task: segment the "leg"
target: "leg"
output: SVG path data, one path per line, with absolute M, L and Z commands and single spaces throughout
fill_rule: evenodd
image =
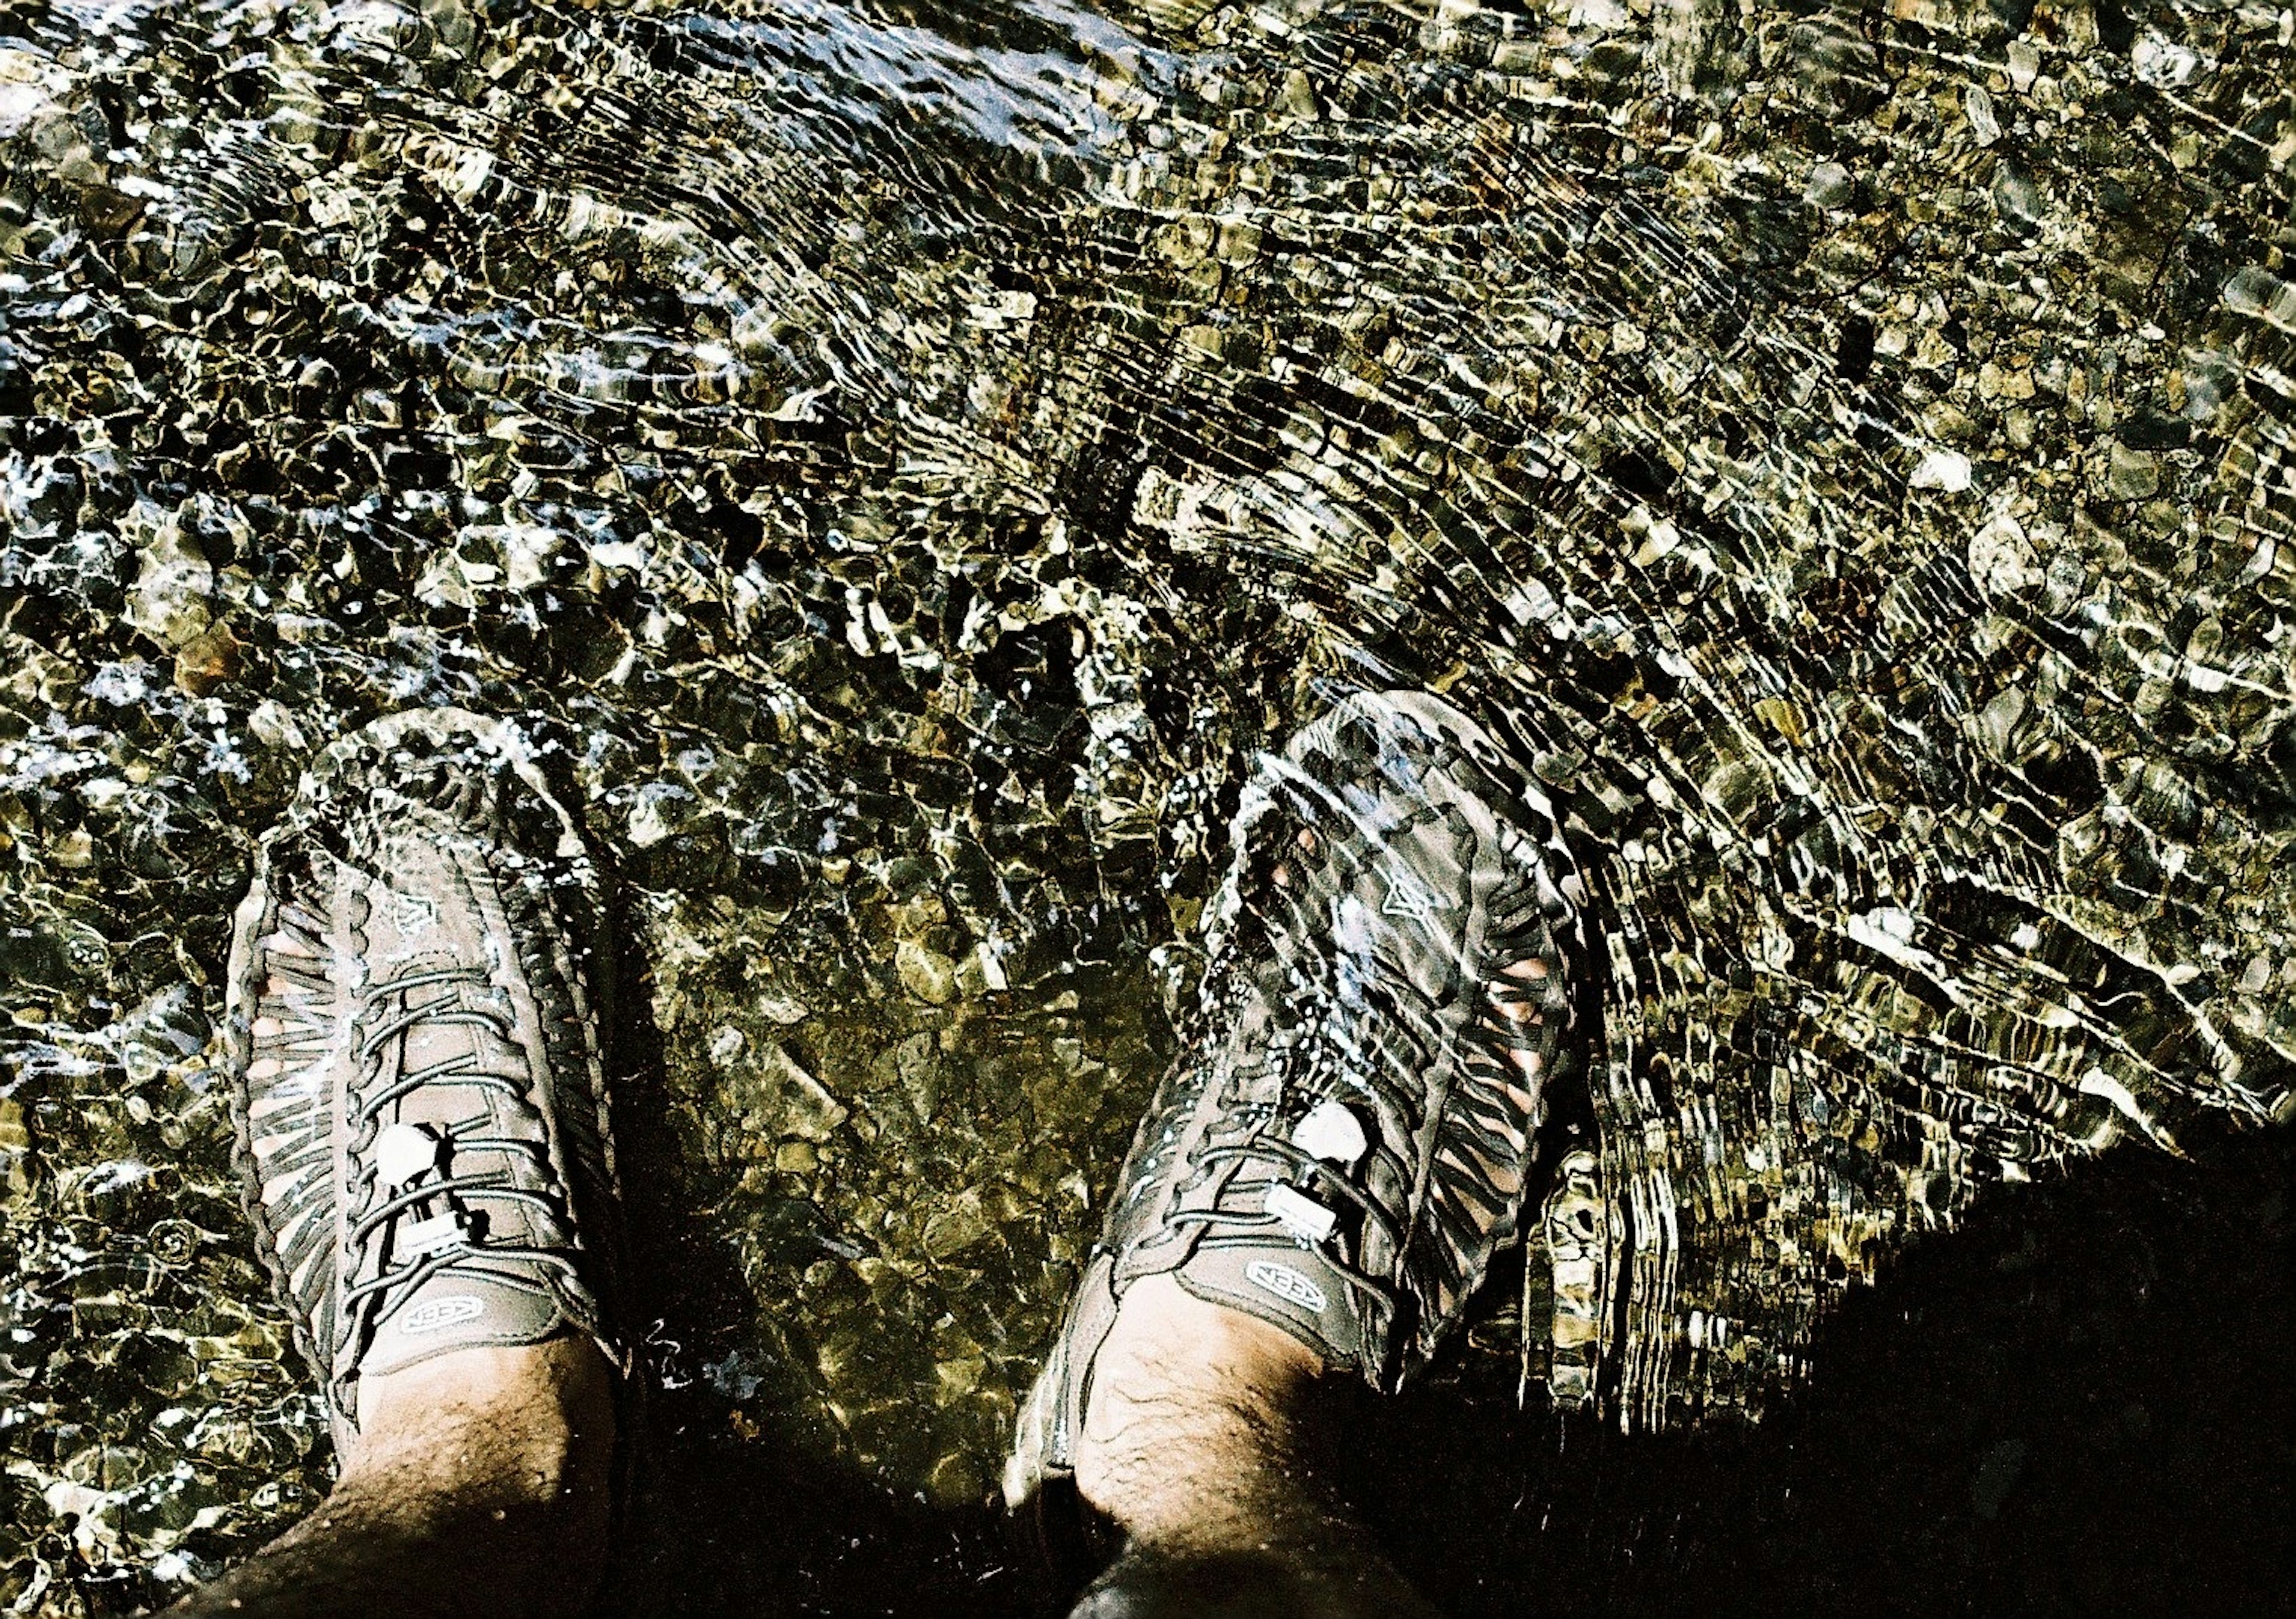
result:
M 587 1340 L 568 1337 L 533 1345 L 469 1348 L 363 1382 L 358 1435 L 327 1503 L 257 1556 L 169 1611 L 186 1619 L 252 1612 L 283 1619 L 351 1619 L 385 1611 L 406 1619 L 480 1614 L 494 1619 L 579 1612 L 593 1595 L 603 1568 L 614 1425 L 610 1373 L 601 1353 Z
M 1412 1619 L 1432 1613 L 1349 1517 L 1318 1469 L 1319 1439 L 1313 1419 L 1320 1359 L 1296 1337 L 1252 1316 L 1193 1298 L 1168 1276 L 1145 1278 L 1129 1292 L 1095 1365 L 1096 1387 L 1076 1451 L 1076 1484 L 1086 1501 L 1125 1532 L 1128 1549 L 1076 1609 L 1076 1619 Z

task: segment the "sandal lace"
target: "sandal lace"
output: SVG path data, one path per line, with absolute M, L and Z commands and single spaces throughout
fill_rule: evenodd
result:
M 416 969 L 369 985 L 363 993 L 362 1025 L 378 1016 L 357 1048 L 361 1067 L 351 1157 L 357 1167 L 356 1198 L 365 1207 L 380 1174 L 372 1151 L 385 1113 L 398 1100 L 428 1083 L 444 1080 L 486 1089 L 529 1116 L 536 1112 L 523 1083 L 485 1069 L 482 1044 L 378 1083 L 385 1056 L 394 1043 L 423 1026 L 462 1025 L 478 1028 L 506 1046 L 515 1043 L 514 1020 L 498 1003 L 484 967 L 457 965 Z M 390 1255 L 376 1274 L 345 1289 L 345 1341 L 365 1329 L 384 1296 L 407 1296 L 439 1273 L 479 1253 L 549 1266 L 579 1282 L 558 1198 L 519 1184 L 512 1164 L 497 1168 L 450 1173 L 434 1168 L 372 1206 L 350 1226 L 349 1241 L 357 1269 L 363 1269 L 373 1246 L 403 1214 L 435 1200 L 478 1193 L 531 1207 L 546 1234 L 565 1239 L 550 1245 L 488 1241 L 474 1237 L 465 1217 L 454 1241 L 416 1255 Z M 447 1127 L 448 1157 L 467 1150 L 488 1150 L 530 1166 L 542 1184 L 556 1186 L 545 1141 L 485 1132 L 487 1121 L 473 1119 Z M 489 1280 L 509 1286 L 531 1286 L 507 1270 L 489 1272 Z M 418 1002 L 406 997 L 429 988 L 443 992 Z

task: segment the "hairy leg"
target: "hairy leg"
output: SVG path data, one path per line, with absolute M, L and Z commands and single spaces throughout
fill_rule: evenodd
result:
M 1421 1619 L 1433 1613 L 1352 1520 L 1318 1464 L 1313 1387 L 1324 1367 L 1316 1353 L 1283 1330 L 1234 1310 L 1197 1300 L 1168 1276 L 1135 1283 L 1098 1357 L 1084 1429 L 1076 1447 L 1076 1484 L 1086 1500 L 1123 1530 L 1127 1549 L 1075 1609 L 1075 1619 Z
M 500 1619 L 578 1613 L 590 1601 L 603 1569 L 614 1434 L 612 1388 L 605 1360 L 589 1341 L 564 1337 L 535 1346 L 469 1348 L 362 1381 L 359 1432 L 331 1496 L 312 1516 L 248 1560 L 168 1611 L 182 1619 L 256 1613 L 268 1619 L 363 1619 L 381 1612 L 404 1619 L 474 1615 Z

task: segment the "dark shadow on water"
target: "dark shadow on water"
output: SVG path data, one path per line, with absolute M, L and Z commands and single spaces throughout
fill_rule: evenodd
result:
M 1013 1615 L 1029 1610 L 1026 1577 L 1005 1549 L 999 1525 L 987 1509 L 944 1513 L 852 1477 L 825 1477 L 818 1468 L 794 1467 L 771 1445 L 706 1435 L 707 1403 L 699 1402 L 686 1431 L 660 1434 L 654 1481 L 647 1492 L 644 1520 L 603 1612 L 619 1614 L 761 1619 L 801 1615 Z
M 1431 1386 L 1372 1415 L 1362 1453 L 1382 1459 L 1365 1497 L 1408 1572 L 1456 1615 L 1559 1614 L 2283 1614 L 2296 1611 L 2296 1403 L 2289 1386 L 2296 1316 L 2296 1139 L 2278 1132 L 2201 1142 L 2191 1163 L 2127 1149 L 2056 1183 L 1997 1192 L 1962 1230 L 1917 1246 L 1878 1288 L 1859 1292 L 1818 1337 L 1812 1384 L 1755 1429 L 1638 1439 L 1534 1412 L 1510 1423 L 1489 1418 L 1505 1387 Z

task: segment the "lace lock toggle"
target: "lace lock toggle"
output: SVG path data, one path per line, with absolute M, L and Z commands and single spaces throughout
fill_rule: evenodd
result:
M 1367 1136 L 1353 1111 L 1337 1100 L 1327 1097 L 1318 1101 L 1290 1131 L 1291 1144 L 1322 1163 L 1332 1165 L 1342 1172 L 1352 1167 L 1368 1149 Z M 1263 1206 L 1296 1241 L 1311 1247 L 1327 1241 L 1338 1228 L 1339 1215 L 1292 1186 L 1278 1182 L 1269 1185 Z
M 376 1135 L 371 1152 L 378 1177 L 393 1189 L 405 1190 L 439 1168 L 445 1142 L 427 1127 L 404 1122 L 395 1122 L 383 1127 Z
M 1344 1169 L 1351 1168 L 1365 1154 L 1369 1145 L 1364 1128 L 1353 1111 L 1341 1101 L 1327 1096 L 1305 1115 L 1290 1132 L 1292 1144 L 1313 1157 Z
M 412 1257 L 422 1257 L 468 1244 L 467 1217 L 457 1210 L 446 1213 L 412 1222 L 399 1231 L 395 1246 L 400 1254 Z
M 378 1132 L 372 1151 L 377 1175 L 402 1195 L 414 1191 L 421 1207 L 420 1183 L 428 1176 L 442 1174 L 448 1141 L 430 1127 L 400 1121 L 390 1124 Z M 411 1257 L 423 1257 L 469 1243 L 471 1220 L 466 1213 L 450 1207 L 443 1212 L 409 1222 L 398 1230 L 394 1245 L 398 1252 Z
M 1275 1182 L 1267 1185 L 1264 1206 L 1267 1213 L 1275 1218 L 1295 1239 L 1311 1247 L 1328 1239 L 1338 1227 L 1338 1215 L 1285 1183 Z

